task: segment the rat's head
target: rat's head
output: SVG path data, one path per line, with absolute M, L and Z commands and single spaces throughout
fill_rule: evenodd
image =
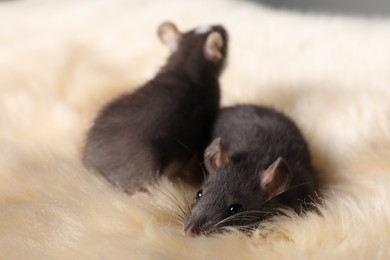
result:
M 183 33 L 179 31 L 175 24 L 171 22 L 163 22 L 158 29 L 158 35 L 160 39 L 169 49 L 171 53 L 169 61 L 169 65 L 177 67 L 184 68 L 194 71 L 201 69 L 204 69 L 217 75 L 222 71 L 226 60 L 228 36 L 226 31 L 223 27 L 219 25 L 199 27 L 193 30 Z
M 247 227 L 255 224 L 262 220 L 275 210 L 275 203 L 271 202 L 274 198 L 288 190 L 291 181 L 292 175 L 286 162 L 280 157 L 269 165 L 251 165 L 246 162 L 247 158 L 238 156 L 230 158 L 220 138 L 216 138 L 207 148 L 204 155 L 206 168 L 210 174 L 201 189 L 196 195 L 191 211 L 187 217 L 185 223 L 185 232 L 187 235 L 194 236 L 201 234 L 208 234 L 220 231 L 222 227 L 231 226 L 242 226 Z

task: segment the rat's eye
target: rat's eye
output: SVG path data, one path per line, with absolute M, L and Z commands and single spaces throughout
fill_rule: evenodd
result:
M 231 216 L 232 215 L 239 213 L 243 211 L 243 208 L 241 204 L 234 204 L 230 206 L 228 210 L 228 212 Z
M 195 200 L 195 201 L 199 200 L 202 196 L 203 190 L 199 190 L 196 195 Z

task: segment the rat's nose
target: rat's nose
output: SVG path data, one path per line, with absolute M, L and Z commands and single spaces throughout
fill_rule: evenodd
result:
M 190 225 L 185 228 L 185 234 L 188 236 L 195 237 L 201 234 L 201 228 L 198 226 L 192 225 Z

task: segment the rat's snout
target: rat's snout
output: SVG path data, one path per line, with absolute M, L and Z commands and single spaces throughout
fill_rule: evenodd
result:
M 200 218 L 196 215 L 192 215 L 188 217 L 185 223 L 184 231 L 185 235 L 189 236 L 194 237 L 201 235 L 205 229 L 205 227 L 206 219 L 203 217 Z
M 202 231 L 200 227 L 196 225 L 190 224 L 191 225 L 187 225 L 184 230 L 185 231 L 185 235 L 193 237 L 195 237 L 201 234 L 201 230 Z

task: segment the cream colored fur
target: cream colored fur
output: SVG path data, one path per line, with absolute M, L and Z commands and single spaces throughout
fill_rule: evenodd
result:
M 268 9 L 258 4 L 243 1 L 169 0 L 163 1 L 117 0 L 57 1 L 0 1 L 0 259 L 7 259 L 303 259 L 307 258 L 326 259 L 389 259 L 390 252 L 390 20 L 339 17 L 317 14 L 302 14 Z M 192 189 L 176 188 L 165 180 L 155 191 L 152 198 L 131 198 L 114 189 L 82 166 L 80 156 L 86 132 L 99 108 L 113 97 L 132 90 L 153 76 L 169 53 L 156 37 L 157 26 L 164 20 L 172 20 L 183 30 L 210 23 L 222 23 L 231 35 L 229 63 L 222 78 L 223 104 L 252 103 L 272 106 L 292 117 L 298 124 L 309 141 L 323 196 L 320 214 L 312 212 L 303 217 L 292 215 L 279 217 L 265 224 L 249 237 L 238 232 L 212 237 L 189 238 L 183 235 L 182 225 L 175 216 L 176 208 L 168 195 L 173 192 L 180 201 L 193 197 Z

